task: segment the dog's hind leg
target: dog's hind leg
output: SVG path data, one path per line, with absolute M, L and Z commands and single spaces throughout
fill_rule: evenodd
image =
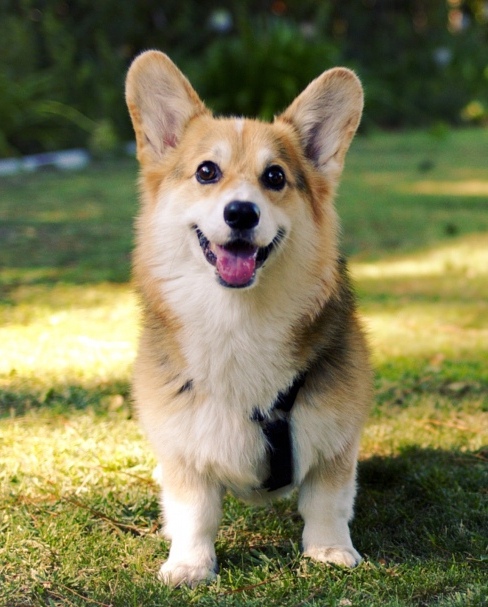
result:
M 304 520 L 305 524 L 302 538 L 304 555 L 320 562 L 332 563 L 349 567 L 353 567 L 361 561 L 361 557 L 352 545 L 348 524 L 353 515 L 353 506 L 356 489 L 355 484 L 355 462 L 348 465 L 343 462 L 331 462 L 327 468 L 310 472 L 305 479 L 301 486 L 299 496 L 299 510 Z
M 184 486 L 172 487 L 166 483 L 163 475 L 162 503 L 165 521 L 164 533 L 172 541 L 168 558 L 159 571 L 159 579 L 168 585 L 177 586 L 184 584 L 194 586 L 201 582 L 213 580 L 217 572 L 217 562 L 214 543 L 221 517 L 222 507 L 223 489 L 218 485 L 211 484 L 202 479 L 192 475 L 192 483 L 186 476 Z

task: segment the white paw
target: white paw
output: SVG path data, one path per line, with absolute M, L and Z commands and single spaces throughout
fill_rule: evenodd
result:
M 177 587 L 175 586 L 186 585 L 194 587 L 200 583 L 209 582 L 216 578 L 217 563 L 215 562 L 200 564 L 195 563 L 173 562 L 168 559 L 161 567 L 158 574 L 158 579 L 167 585 Z
M 362 559 L 360 555 L 353 547 L 337 546 L 316 547 L 312 546 L 305 551 L 304 556 L 320 562 L 329 563 L 352 568 L 359 564 Z

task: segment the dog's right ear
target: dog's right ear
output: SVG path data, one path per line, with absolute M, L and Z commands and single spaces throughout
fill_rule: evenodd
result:
M 129 69 L 126 80 L 126 100 L 135 132 L 137 145 L 137 154 L 139 162 L 152 162 L 160 160 L 168 149 L 176 146 L 189 120 L 195 116 L 209 112 L 184 75 L 166 55 L 158 51 L 147 51 L 137 57 Z
M 335 68 L 327 71 L 313 81 L 308 86 L 277 119 L 293 124 L 299 134 L 305 154 L 320 172 L 329 178 L 332 183 L 336 183 L 342 170 L 345 156 L 359 123 L 363 107 L 363 91 L 360 81 L 353 72 L 345 68 Z

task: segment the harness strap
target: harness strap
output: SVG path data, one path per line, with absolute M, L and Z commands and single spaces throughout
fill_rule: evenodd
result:
M 271 410 L 278 410 L 284 413 L 283 417 L 273 421 L 268 420 L 258 409 L 253 413 L 252 420 L 260 422 L 268 443 L 267 448 L 269 457 L 270 475 L 261 487 L 270 492 L 281 488 L 292 483 L 293 479 L 293 463 L 292 442 L 289 422 L 290 414 L 299 391 L 305 382 L 306 376 L 305 372 L 297 376 L 288 390 L 279 393 Z

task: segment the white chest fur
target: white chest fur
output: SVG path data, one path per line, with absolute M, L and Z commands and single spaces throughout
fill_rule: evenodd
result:
M 205 395 L 224 406 L 250 414 L 255 407 L 265 410 L 271 407 L 279 391 L 285 389 L 296 374 L 293 352 L 292 323 L 296 315 L 291 301 L 282 301 L 280 306 L 276 301 L 266 301 L 263 307 L 263 293 L 227 289 L 217 284 L 209 284 L 208 279 L 200 286 L 198 278 L 192 284 L 192 294 L 201 287 L 205 294 L 195 306 L 190 294 L 185 294 L 184 289 L 179 290 L 174 306 L 183 325 L 179 336 L 181 348 L 187 362 L 187 372 L 197 390 L 202 390 Z

